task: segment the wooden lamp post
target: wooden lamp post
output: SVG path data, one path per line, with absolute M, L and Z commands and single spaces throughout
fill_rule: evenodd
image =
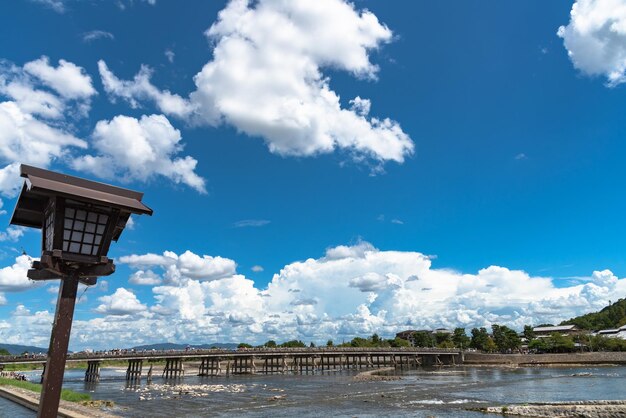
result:
M 130 190 L 25 165 L 20 165 L 21 176 L 26 179 L 10 222 L 11 224 L 42 229 L 42 250 L 40 260 L 34 261 L 27 275 L 31 280 L 61 280 L 57 304 L 43 380 L 43 385 L 38 414 L 38 418 L 56 418 L 58 410 L 78 284 L 95 285 L 97 277 L 111 275 L 115 270 L 115 264 L 107 256 L 111 241 L 118 240 L 131 214 L 145 214 L 152 215 L 153 211 L 141 202 L 143 194 Z

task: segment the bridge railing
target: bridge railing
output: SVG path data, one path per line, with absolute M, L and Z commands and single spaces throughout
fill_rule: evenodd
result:
M 374 354 L 393 353 L 433 353 L 452 354 L 459 353 L 460 349 L 450 349 L 427 347 L 279 347 L 273 348 L 257 347 L 255 348 L 239 348 L 235 350 L 222 349 L 180 350 L 113 350 L 90 352 L 81 352 L 68 355 L 68 360 L 84 360 L 99 359 L 114 360 L 120 358 L 160 358 L 176 356 L 189 357 L 200 357 L 206 355 L 220 355 L 229 356 L 239 354 L 300 354 L 351 353 L 370 353 Z M 17 356 L 0 356 L 0 363 L 15 362 L 45 362 L 47 354 L 30 354 Z

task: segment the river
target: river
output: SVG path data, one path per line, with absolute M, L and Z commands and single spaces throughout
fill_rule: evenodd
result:
M 467 411 L 466 407 L 532 402 L 591 400 L 620 400 L 626 397 L 626 366 L 609 367 L 509 368 L 490 368 L 462 367 L 412 370 L 400 373 L 402 380 L 384 381 L 353 381 L 354 372 L 329 372 L 306 375 L 245 375 L 226 377 L 207 377 L 187 376 L 176 384 L 155 377 L 148 386 L 144 379 L 139 387 L 125 387 L 124 370 L 106 368 L 101 370 L 101 381 L 92 388 L 83 383 L 84 370 L 70 370 L 66 372 L 64 387 L 79 391 L 89 391 L 95 399 L 113 400 L 117 405 L 112 412 L 125 417 L 203 417 L 207 416 L 280 417 L 315 417 L 319 416 L 360 417 L 434 416 L 439 417 L 486 417 L 482 413 Z M 11 417 L 33 417 L 32 413 L 12 405 L 0 398 L 0 416 L 8 412 Z M 37 380 L 40 372 L 29 372 L 30 380 Z

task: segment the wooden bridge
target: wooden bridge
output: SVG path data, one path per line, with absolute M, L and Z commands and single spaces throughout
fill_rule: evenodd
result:
M 149 381 L 152 377 L 153 363 L 165 361 L 162 374 L 163 378 L 182 378 L 185 374 L 185 362 L 198 364 L 197 376 L 213 376 L 239 374 L 272 373 L 312 373 L 318 371 L 337 371 L 345 369 L 378 368 L 382 367 L 415 368 L 422 366 L 433 366 L 454 365 L 463 363 L 463 352 L 459 350 L 428 348 L 377 348 L 326 347 L 322 348 L 287 348 L 239 349 L 235 351 L 218 349 L 179 351 L 120 351 L 97 353 L 78 353 L 68 355 L 67 362 L 87 362 L 85 382 L 99 382 L 101 363 L 105 361 L 128 361 L 126 380 L 131 383 L 139 382 L 144 375 L 144 362 L 148 362 L 149 368 L 145 376 Z M 8 356 L 0 357 L 0 371 L 8 364 L 45 364 L 46 360 L 45 354 L 38 356 Z

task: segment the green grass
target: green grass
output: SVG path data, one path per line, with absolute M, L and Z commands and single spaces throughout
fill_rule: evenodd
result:
M 12 386 L 35 392 L 40 393 L 42 389 L 42 385 L 26 381 L 20 381 L 18 380 L 0 377 L 0 385 Z M 88 394 L 76 392 L 68 389 L 62 389 L 61 395 L 61 399 L 66 401 L 73 402 L 78 402 L 91 400 L 91 396 Z

